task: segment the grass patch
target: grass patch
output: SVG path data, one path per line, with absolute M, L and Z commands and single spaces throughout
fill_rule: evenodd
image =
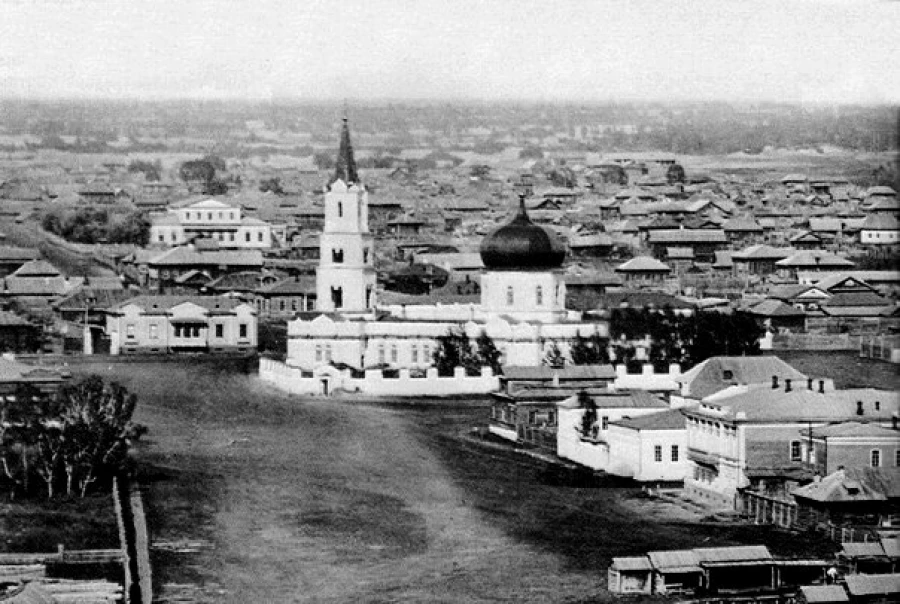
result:
M 111 493 L 91 495 L 83 499 L 48 501 L 33 500 L 0 504 L 0 533 L 2 537 L 0 551 L 20 553 L 38 553 L 55 552 L 59 543 L 67 549 L 109 549 L 119 547 L 118 531 Z

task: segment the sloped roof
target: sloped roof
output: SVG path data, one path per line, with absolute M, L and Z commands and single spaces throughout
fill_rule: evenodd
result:
M 841 292 L 833 294 L 830 298 L 822 303 L 822 307 L 882 307 L 893 304 L 891 301 L 871 291 L 853 291 L 849 292 Z
M 639 431 L 672 430 L 685 429 L 685 418 L 680 409 L 670 409 L 665 411 L 640 416 L 633 418 L 628 418 L 612 421 L 609 423 L 616 425 Z
M 823 266 L 836 267 L 853 267 L 854 263 L 848 260 L 829 253 L 818 251 L 808 250 L 798 252 L 792 256 L 776 262 L 776 266 L 787 267 L 819 267 Z
M 620 571 L 647 571 L 652 570 L 653 566 L 647 556 L 637 556 L 633 557 L 613 557 L 611 567 Z
M 882 501 L 887 499 L 886 495 L 865 481 L 861 481 L 845 470 L 839 470 L 819 480 L 796 489 L 791 493 L 796 497 L 819 502 Z
M 60 271 L 47 261 L 41 260 L 32 260 L 25 263 L 10 276 L 21 277 L 53 277 L 61 275 Z
M 896 216 L 885 214 L 871 214 L 864 219 L 860 228 L 864 230 L 872 230 L 895 231 L 900 230 L 900 222 Z
M 176 247 L 152 259 L 147 263 L 151 266 L 190 266 L 194 265 L 219 266 L 250 266 L 261 267 L 263 262 L 262 252 L 258 250 L 235 250 L 201 251 L 183 247 Z
M 702 398 L 736 384 L 770 384 L 773 375 L 777 375 L 780 380 L 786 379 L 803 380 L 806 376 L 776 356 L 764 355 L 760 356 L 734 357 L 718 356 L 709 358 L 678 377 L 677 381 L 688 385 L 688 394 L 693 397 Z M 730 372 L 731 378 L 725 379 L 726 372 Z
M 787 392 L 781 382 L 779 388 L 775 389 L 768 385 L 758 383 L 748 386 L 734 387 L 703 399 L 705 404 L 719 407 L 722 418 L 761 422 L 808 421 L 839 421 L 863 417 L 868 420 L 889 421 L 892 413 L 900 412 L 900 392 L 863 388 L 839 390 L 822 393 L 807 388 L 805 383 L 795 381 L 792 390 Z M 862 402 L 863 416 L 857 416 L 858 402 Z M 695 410 L 689 408 L 686 413 L 695 415 Z M 879 409 L 875 410 L 875 402 L 879 402 Z
M 846 586 L 848 591 L 852 596 L 887 595 L 900 594 L 900 573 L 878 575 L 854 574 L 845 576 Z
M 0 262 L 13 261 L 21 261 L 26 262 L 30 260 L 35 260 L 39 259 L 41 255 L 39 250 L 31 248 L 23 248 L 8 246 L 0 246 Z
M 796 308 L 780 300 L 774 299 L 767 299 L 750 308 L 749 312 L 756 315 L 771 317 L 803 317 L 807 314 L 803 310 Z
M 176 295 L 139 295 L 118 304 L 108 310 L 117 311 L 127 306 L 134 305 L 146 310 L 151 309 L 158 311 L 167 311 L 186 302 L 214 311 L 231 310 L 245 302 L 232 298 L 220 296 Z
M 724 231 L 720 229 L 665 229 L 661 230 L 651 230 L 648 235 L 648 243 L 653 244 L 682 243 L 725 243 L 727 239 Z
M 773 556 L 765 546 L 761 545 L 753 545 L 749 546 L 739 546 L 704 548 L 696 548 L 692 551 L 696 554 L 701 565 L 710 565 L 718 563 L 729 563 L 755 561 L 769 561 L 773 560 Z
M 744 232 L 763 232 L 763 227 L 751 217 L 737 217 L 726 220 L 721 227 L 727 232 L 729 231 Z
M 614 270 L 617 272 L 670 272 L 671 268 L 657 259 L 646 256 L 639 256 L 628 261 L 618 266 Z
M 648 552 L 647 556 L 654 568 L 663 572 L 674 573 L 703 572 L 699 565 L 700 560 L 697 554 L 692 550 L 673 550 L 671 551 L 658 551 Z
M 800 587 L 800 591 L 808 604 L 832 604 L 845 602 L 849 602 L 849 598 L 843 586 L 839 585 L 810 585 Z
M 258 288 L 257 292 L 264 294 L 286 295 L 293 294 L 309 295 L 317 293 L 316 280 L 315 276 L 302 276 L 295 278 L 289 278 L 264 286 Z

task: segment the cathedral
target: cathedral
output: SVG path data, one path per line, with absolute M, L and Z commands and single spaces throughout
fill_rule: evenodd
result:
M 481 304 L 406 305 L 397 307 L 378 307 L 372 235 L 368 227 L 368 192 L 360 181 L 353 154 L 348 123 L 344 119 L 335 175 L 325 194 L 325 224 L 320 240 L 320 263 L 317 270 L 317 317 L 310 319 L 297 318 L 288 323 L 287 365 L 310 372 L 326 364 L 340 364 L 359 369 L 382 366 L 423 370 L 431 367 L 437 338 L 461 327 L 473 340 L 483 332 L 493 339 L 505 365 L 540 366 L 554 345 L 565 355 L 576 336 L 607 335 L 605 325 L 582 321 L 579 313 L 565 309 L 566 292 L 562 268 L 567 248 L 554 231 L 531 222 L 522 199 L 515 217 L 483 238 L 479 250 L 485 268 L 481 280 Z

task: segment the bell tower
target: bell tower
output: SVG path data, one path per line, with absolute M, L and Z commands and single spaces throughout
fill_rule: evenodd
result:
M 368 193 L 359 181 L 351 143 L 348 122 L 344 117 L 335 173 L 326 193 L 324 203 L 325 215 L 324 228 L 320 238 L 320 258 L 316 276 L 317 282 L 317 311 L 328 312 L 366 314 L 374 308 L 376 279 L 373 254 L 373 237 L 368 228 Z

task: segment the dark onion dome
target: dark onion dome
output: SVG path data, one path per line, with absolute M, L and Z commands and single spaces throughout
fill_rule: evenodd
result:
M 525 207 L 524 195 L 522 196 L 518 213 L 511 221 L 488 234 L 482 241 L 480 248 L 480 254 L 486 270 L 545 270 L 559 268 L 566 258 L 566 246 L 552 229 L 534 224 L 528 216 Z

